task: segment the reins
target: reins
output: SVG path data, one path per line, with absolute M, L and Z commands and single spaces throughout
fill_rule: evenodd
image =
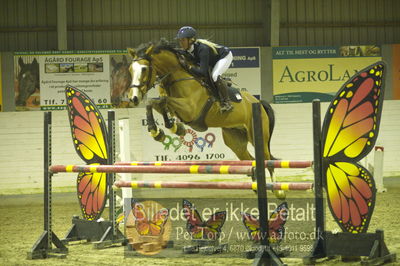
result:
M 161 77 L 159 78 L 159 82 L 163 84 L 165 88 L 166 87 L 169 87 L 178 82 L 189 80 L 195 80 L 194 76 L 182 78 L 174 80 L 171 82 L 163 83 L 166 78 L 172 74 L 176 72 L 176 70 L 180 69 L 181 68 L 179 64 L 178 65 L 178 66 Z

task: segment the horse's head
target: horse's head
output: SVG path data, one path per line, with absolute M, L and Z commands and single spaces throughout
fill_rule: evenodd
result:
M 129 69 L 132 77 L 132 81 L 130 86 L 128 95 L 129 99 L 133 102 L 135 106 L 138 105 L 148 91 L 148 90 L 152 88 L 156 79 L 156 72 L 153 68 L 152 59 L 152 53 L 155 45 L 151 44 L 145 49 L 140 49 L 136 50 L 134 49 L 128 48 L 128 52 L 133 59 L 133 61 L 130 66 Z
M 126 97 L 127 90 L 130 85 L 132 80 L 131 75 L 129 71 L 129 64 L 125 55 L 122 56 L 122 62 L 118 62 L 113 58 L 111 58 L 111 64 L 113 68 L 111 75 L 111 101 L 114 106 L 119 106 L 123 98 Z
M 36 59 L 33 60 L 32 63 L 24 63 L 23 59 L 20 57 L 18 61 L 19 67 L 20 65 L 20 70 L 18 76 L 19 92 L 18 96 L 16 100 L 16 105 L 20 106 L 24 106 L 27 100 L 39 87 L 39 65 Z

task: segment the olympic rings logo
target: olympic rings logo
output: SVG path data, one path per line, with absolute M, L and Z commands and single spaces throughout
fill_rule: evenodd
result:
M 182 145 L 189 147 L 189 152 L 193 152 L 193 147 L 195 146 L 200 149 L 202 153 L 204 149 L 206 146 L 211 149 L 216 139 L 215 135 L 212 133 L 207 133 L 204 137 L 199 137 L 195 131 L 189 128 L 190 129 L 186 129 L 186 133 L 184 136 L 176 137 L 172 138 L 171 136 L 167 135 L 166 135 L 164 140 L 162 143 L 164 146 L 164 150 L 169 150 L 171 146 L 174 150 L 175 153 Z

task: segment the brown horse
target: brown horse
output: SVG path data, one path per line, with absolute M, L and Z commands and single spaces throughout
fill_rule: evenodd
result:
M 198 131 L 204 131 L 209 127 L 215 127 L 222 128 L 223 141 L 236 155 L 241 160 L 255 160 L 247 148 L 248 141 L 253 144 L 252 109 L 252 104 L 260 101 L 246 91 L 241 92 L 242 96 L 242 101 L 238 103 L 232 103 L 234 107 L 230 112 L 221 113 L 219 102 L 211 95 L 203 82 L 189 73 L 179 62 L 179 52 L 163 40 L 156 44 L 152 43 L 144 44 L 135 49 L 127 48 L 133 59 L 130 69 L 132 80 L 130 88 L 129 97 L 135 105 L 139 104 L 143 97 L 154 85 L 157 78 L 166 95 L 160 98 L 151 100 L 147 106 L 147 116 L 150 134 L 158 141 L 162 141 L 164 137 L 163 131 L 155 125 L 152 113 L 153 108 L 163 115 L 166 127 L 178 135 L 185 135 L 185 130 L 181 123 L 176 124 L 171 116 L 178 117 L 180 121 Z M 263 107 L 261 115 L 263 124 L 264 151 L 265 159 L 269 160 L 273 159 L 270 150 L 270 139 L 274 126 L 274 114 L 271 106 L 266 101 L 261 101 Z M 284 191 L 276 191 L 277 197 L 284 197 Z M 276 181 L 273 177 L 273 169 L 268 169 L 271 175 L 271 180 Z
M 129 107 L 129 101 L 125 95 L 127 94 L 127 89 L 131 83 L 131 76 L 129 70 L 129 65 L 126 55 L 122 55 L 122 62 L 117 62 L 113 56 L 110 61 L 112 66 L 111 79 L 111 101 L 114 107 Z
M 18 61 L 19 66 L 20 70 L 17 77 L 18 85 L 18 95 L 15 102 L 17 106 L 26 106 L 29 99 L 34 93 L 40 89 L 39 66 L 38 62 L 35 57 L 31 63 L 25 63 L 21 57 L 20 57 Z M 37 107 L 41 104 L 35 99 L 34 103 Z

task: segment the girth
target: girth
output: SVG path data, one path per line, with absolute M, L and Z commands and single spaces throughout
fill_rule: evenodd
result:
M 190 122 L 186 123 L 187 124 L 195 130 L 201 132 L 207 131 L 208 127 L 205 123 L 205 118 L 208 113 L 208 112 L 215 101 L 215 98 L 213 97 L 209 97 L 203 107 L 201 111 L 199 117 L 194 120 Z

